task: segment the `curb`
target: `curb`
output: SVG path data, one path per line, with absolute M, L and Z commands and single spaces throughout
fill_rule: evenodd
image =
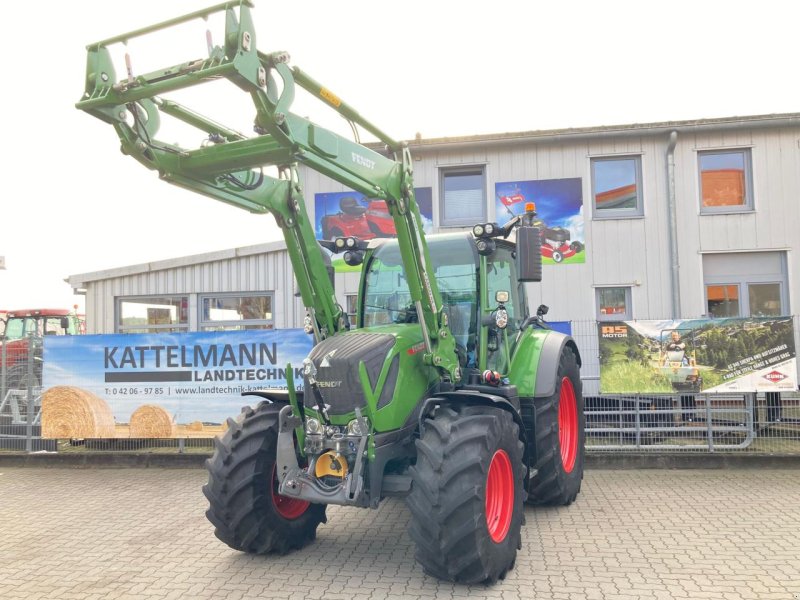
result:
M 587 470 L 677 469 L 800 469 L 800 455 L 722 454 L 697 454 L 675 455 L 588 453 L 584 464 Z M 113 452 L 103 453 L 29 453 L 0 453 L 0 467 L 13 468 L 33 467 L 38 468 L 168 468 L 189 469 L 202 468 L 211 454 L 201 453 L 179 454 Z
M 115 452 L 108 453 L 65 454 L 49 453 L 34 453 L 30 454 L 20 453 L 0 453 L 0 467 L 19 468 L 23 467 L 46 468 L 179 468 L 184 469 L 203 468 L 206 460 L 211 454 L 198 453 L 188 454 L 144 454 Z
M 793 469 L 800 468 L 800 455 L 733 454 L 664 454 L 660 455 L 652 454 L 618 454 L 592 453 L 586 455 L 585 466 L 587 470 L 660 469 Z

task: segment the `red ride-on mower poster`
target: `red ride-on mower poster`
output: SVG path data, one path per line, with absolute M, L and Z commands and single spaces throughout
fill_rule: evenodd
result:
M 358 192 L 348 191 L 347 192 L 319 193 L 315 195 L 315 223 L 316 239 L 333 240 L 339 237 L 355 237 L 362 240 L 369 240 L 377 238 L 395 238 L 396 234 L 394 222 L 383 199 L 368 198 Z M 432 215 L 432 187 L 423 187 L 414 189 L 417 203 L 419 207 L 425 233 L 432 233 L 433 226 Z M 332 262 L 337 272 L 359 271 L 360 267 L 348 267 L 340 256 L 333 256 Z
M 500 225 L 525 211 L 525 203 L 531 202 L 535 203 L 542 240 L 542 255 L 544 264 L 569 264 L 584 263 L 586 252 L 585 245 L 581 178 L 558 179 L 504 182 L 495 183 L 496 201 L 496 220 Z
M 315 227 L 317 239 L 333 240 L 337 237 L 357 237 L 363 240 L 377 238 L 396 237 L 394 223 L 384 200 L 373 198 L 367 198 L 362 194 L 351 191 L 346 192 L 320 193 L 315 195 Z M 415 188 L 415 196 L 422 217 L 424 232 L 432 233 L 432 187 Z

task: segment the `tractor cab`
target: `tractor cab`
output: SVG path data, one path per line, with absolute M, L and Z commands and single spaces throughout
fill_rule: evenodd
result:
M 472 233 L 455 233 L 428 236 L 428 247 L 435 278 L 438 284 L 450 331 L 454 337 L 460 365 L 468 381 L 470 372 L 488 368 L 504 372 L 507 368 L 505 353 L 500 352 L 502 333 L 491 317 L 500 306 L 506 311 L 504 326 L 515 332 L 528 315 L 525 287 L 517 278 L 515 244 L 499 239 L 490 255 L 479 255 Z M 418 318 L 403 267 L 399 245 L 396 240 L 373 240 L 363 268 L 358 328 L 373 328 L 381 325 L 418 322 Z

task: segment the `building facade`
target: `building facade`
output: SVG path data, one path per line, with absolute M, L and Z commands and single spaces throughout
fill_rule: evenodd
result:
M 409 142 L 414 160 L 414 182 L 431 232 L 447 232 L 490 221 L 504 222 L 524 201 L 534 201 L 552 238 L 545 250 L 544 278 L 541 284 L 528 284 L 530 305 L 548 304 L 552 321 L 571 321 L 585 360 L 584 376 L 591 390 L 597 374 L 595 321 L 737 316 L 797 315 L 800 296 L 797 255 L 800 245 L 800 113 L 732 118 L 416 140 Z M 154 330 L 197 330 L 232 327 L 299 327 L 305 312 L 297 296 L 288 257 L 282 243 L 274 243 L 69 277 L 74 289 L 85 290 L 88 331 L 94 333 Z M 338 183 L 305 168 L 301 173 L 307 205 L 322 237 L 332 235 L 319 213 L 351 194 Z M 348 312 L 354 312 L 359 274 L 352 271 L 336 274 L 337 296 Z M 357 198 L 369 213 L 377 210 L 368 198 Z

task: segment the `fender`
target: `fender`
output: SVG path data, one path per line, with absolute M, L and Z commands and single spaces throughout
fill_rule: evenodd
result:
M 559 332 L 551 331 L 544 340 L 538 364 L 534 397 L 548 397 L 555 393 L 557 382 L 558 367 L 563 348 L 568 345 L 575 354 L 579 368 L 582 363 L 576 343 L 572 337 Z
M 516 346 L 509 370 L 509 377 L 512 383 L 518 387 L 520 397 L 546 397 L 552 395 L 556 389 L 558 365 L 563 348 L 568 345 L 576 355 L 578 365 L 581 366 L 581 359 L 576 343 L 572 337 L 562 333 L 547 329 L 529 327 L 522 332 Z
M 290 404 L 290 398 L 287 390 L 255 390 L 253 391 L 248 391 L 240 393 L 243 396 L 254 396 L 259 397 L 271 403 L 282 404 Z M 295 393 L 298 398 L 302 398 L 303 394 L 302 390 Z

